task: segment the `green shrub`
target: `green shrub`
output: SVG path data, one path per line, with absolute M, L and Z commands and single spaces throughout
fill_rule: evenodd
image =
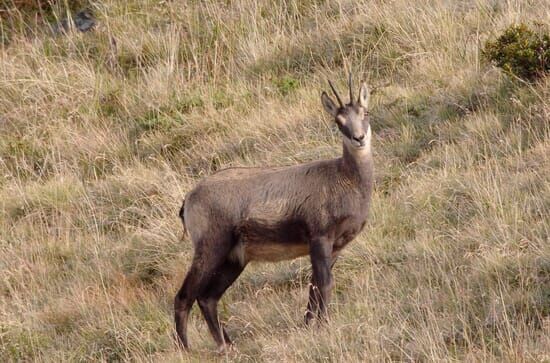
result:
M 281 95 L 285 96 L 291 93 L 297 89 L 299 85 L 299 84 L 298 80 L 294 78 L 289 76 L 286 76 L 281 78 L 274 81 L 275 85 L 276 86 L 278 91 Z
M 213 102 L 214 108 L 218 110 L 227 108 L 233 105 L 234 101 L 231 95 L 221 89 L 213 94 Z
M 550 34 L 540 31 L 534 31 L 524 24 L 509 26 L 496 40 L 487 42 L 482 53 L 489 61 L 508 72 L 525 79 L 532 80 L 542 75 L 550 70 Z

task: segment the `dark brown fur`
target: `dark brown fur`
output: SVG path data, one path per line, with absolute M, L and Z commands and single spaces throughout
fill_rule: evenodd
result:
M 236 279 L 250 261 L 277 261 L 310 255 L 313 273 L 306 319 L 308 323 L 316 315 L 323 318 L 333 282 L 331 268 L 340 251 L 363 229 L 367 217 L 372 189 L 373 167 L 370 149 L 370 126 L 365 112 L 366 88 L 362 88 L 359 101 L 337 108 L 325 93 L 322 98 L 324 106 L 335 118 L 344 136 L 344 151 L 340 158 L 287 167 L 247 168 L 228 168 L 203 179 L 186 197 L 179 214 L 194 244 L 195 254 L 191 267 L 175 300 L 175 320 L 179 341 L 184 347 L 188 346 L 186 331 L 187 318 L 192 304 L 197 300 L 214 338 L 221 349 L 230 340 L 217 318 L 217 303 L 225 291 Z

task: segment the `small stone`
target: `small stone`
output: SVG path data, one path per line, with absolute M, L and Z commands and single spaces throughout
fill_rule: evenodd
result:
M 72 18 L 72 25 L 78 30 L 82 32 L 86 32 L 92 30 L 96 23 L 96 21 L 91 11 L 89 10 L 82 10 L 75 14 Z M 69 18 L 64 18 L 58 23 L 53 26 L 53 30 L 54 34 L 58 34 L 67 32 L 70 28 Z

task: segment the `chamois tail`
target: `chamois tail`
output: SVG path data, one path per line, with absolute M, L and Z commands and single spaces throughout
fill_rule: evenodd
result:
M 184 212 L 185 204 L 185 198 L 182 203 L 182 205 L 179 212 L 179 216 L 182 222 L 183 228 L 183 234 L 185 237 L 187 230 L 185 222 Z

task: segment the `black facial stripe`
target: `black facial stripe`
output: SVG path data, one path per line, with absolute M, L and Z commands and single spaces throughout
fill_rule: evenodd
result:
M 349 139 L 352 140 L 352 136 L 350 130 L 341 124 L 342 123 L 337 122 L 338 127 L 341 132 Z

